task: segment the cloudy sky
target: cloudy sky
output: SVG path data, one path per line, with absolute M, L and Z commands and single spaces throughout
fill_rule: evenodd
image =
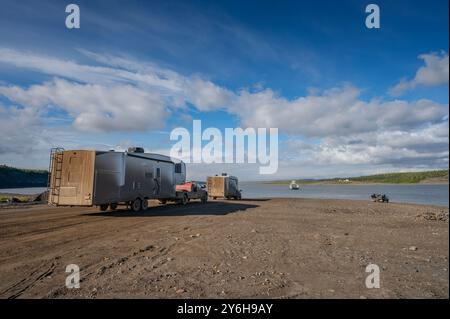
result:
M 176 127 L 192 128 L 192 120 L 202 120 L 202 127 L 279 128 L 279 168 L 277 174 L 269 176 L 259 175 L 256 164 L 215 165 L 189 165 L 190 178 L 203 179 L 206 174 L 228 171 L 246 180 L 348 176 L 385 172 L 448 168 L 449 148 L 449 112 L 448 1 L 375 1 L 381 9 L 381 29 L 366 29 L 365 24 L 367 1 L 218 1 L 74 1 L 81 8 L 81 29 L 66 29 L 65 1 L 24 1 L 2 0 L 0 10 L 0 164 L 29 168 L 47 168 L 50 147 L 109 149 L 122 150 L 131 145 L 143 146 L 148 151 L 167 154 L 174 142 L 169 139 L 170 131 Z

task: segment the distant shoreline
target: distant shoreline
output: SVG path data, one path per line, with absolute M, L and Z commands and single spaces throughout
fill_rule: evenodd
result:
M 297 184 L 304 185 L 318 184 L 323 185 L 372 185 L 391 184 L 400 185 L 415 184 L 413 185 L 422 184 L 431 184 L 440 185 L 449 183 L 449 169 L 445 170 L 438 170 L 428 171 L 410 172 L 390 173 L 353 177 L 341 177 L 318 179 L 293 179 Z M 291 180 L 279 180 L 277 181 L 267 181 L 268 184 L 281 184 L 285 185 L 291 183 Z
M 316 182 L 297 182 L 300 186 L 317 185 L 331 185 L 346 186 L 365 185 L 369 186 L 374 185 L 403 185 L 407 186 L 412 185 L 447 185 L 450 183 L 447 181 L 438 182 L 440 181 L 431 182 L 425 182 L 427 181 L 412 183 L 399 183 L 367 182 L 338 182 L 318 181 Z M 271 182 L 266 181 L 264 182 L 254 182 L 259 183 L 270 185 L 282 185 L 289 186 L 290 182 L 277 182 L 279 181 Z

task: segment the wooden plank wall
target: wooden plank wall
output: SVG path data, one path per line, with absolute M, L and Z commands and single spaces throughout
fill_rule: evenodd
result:
M 72 150 L 63 152 L 62 175 L 58 205 L 90 206 L 93 202 L 94 172 L 95 158 L 95 151 L 85 150 Z

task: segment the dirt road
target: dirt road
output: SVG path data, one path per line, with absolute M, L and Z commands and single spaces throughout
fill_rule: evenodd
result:
M 207 204 L 191 203 L 185 206 L 173 205 L 160 206 L 152 202 L 149 211 L 137 213 L 122 210 L 104 213 L 92 208 L 52 208 L 44 205 L 0 210 L 0 298 L 126 298 L 133 297 L 156 298 L 239 298 L 243 297 L 296 298 L 449 298 L 448 281 L 449 228 L 447 208 L 400 204 L 383 204 L 363 201 L 302 199 L 214 201 Z M 70 263 L 80 266 L 81 283 L 79 290 L 65 288 L 66 268 Z M 380 289 L 369 289 L 365 287 L 366 267 L 370 262 L 380 267 Z

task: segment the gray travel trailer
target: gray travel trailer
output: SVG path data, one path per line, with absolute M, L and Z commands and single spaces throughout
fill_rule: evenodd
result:
M 147 153 L 141 148 L 129 148 L 127 152 L 84 150 L 73 150 L 53 149 L 50 156 L 49 181 L 49 195 L 48 200 L 49 204 L 60 206 L 99 206 L 101 210 L 116 209 L 118 205 L 126 205 L 135 211 L 148 209 L 148 199 L 171 199 L 176 198 L 176 185 L 185 183 L 186 175 L 186 168 L 183 162 L 163 155 Z

